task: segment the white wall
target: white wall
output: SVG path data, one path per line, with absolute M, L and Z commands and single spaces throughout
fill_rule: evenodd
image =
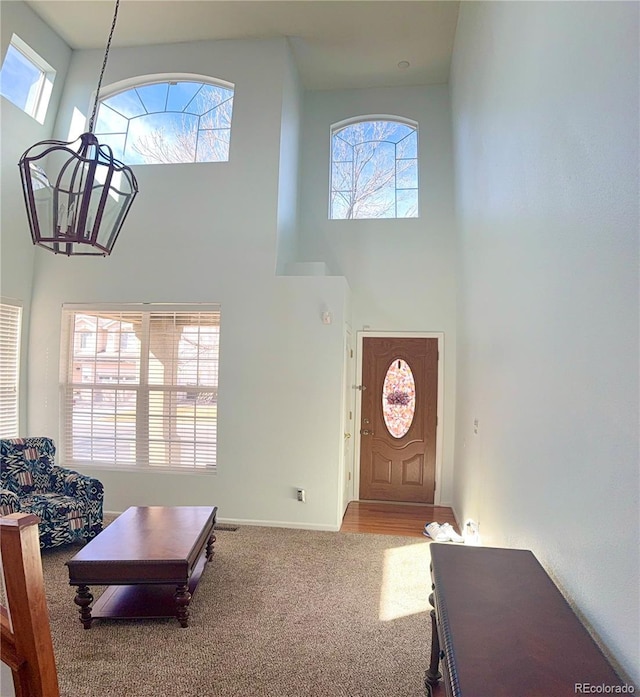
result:
M 21 301 L 23 308 L 23 326 L 21 361 L 24 366 L 28 361 L 29 319 L 33 273 L 34 250 L 29 232 L 17 164 L 24 151 L 33 144 L 50 138 L 71 55 L 71 49 L 22 2 L 1 2 L 0 7 L 0 65 L 4 58 L 14 32 L 57 71 L 45 123 L 41 124 L 5 98 L 0 96 L 0 120 L 2 127 L 0 142 L 0 296 Z M 0 696 L 13 697 L 14 693 L 11 671 L 6 664 L 0 662 Z M 26 429 L 27 399 L 21 399 L 19 419 L 21 427 Z M 27 396 L 27 370 L 22 370 L 19 389 L 20 396 Z
M 71 49 L 22 2 L 1 2 L 0 7 L 0 26 L 1 60 L 3 61 L 14 33 L 34 49 L 48 63 L 57 71 L 45 122 L 41 124 L 5 98 L 0 96 L 0 119 L 3 129 L 0 144 L 0 296 L 19 301 L 23 304 L 23 327 L 21 361 L 26 366 L 29 334 L 29 315 L 33 275 L 34 251 L 28 226 L 18 167 L 18 163 L 25 150 L 36 143 L 51 137 L 57 110 L 65 82 L 67 70 L 71 55 Z M 22 427 L 26 427 L 26 399 L 21 399 L 19 419 Z M 21 371 L 20 394 L 27 395 L 27 371 Z
M 295 123 L 296 86 L 286 40 L 205 42 L 111 50 L 104 86 L 135 76 L 180 72 L 216 76 L 236 84 L 229 163 L 135 167 L 140 191 L 110 258 L 67 258 L 36 249 L 31 323 L 27 435 L 49 434 L 59 440 L 58 374 L 61 306 L 66 302 L 220 302 L 222 309 L 219 401 L 218 472 L 216 476 L 109 472 L 86 468 L 105 483 L 105 509 L 119 511 L 130 505 L 216 503 L 221 519 L 338 529 L 338 515 L 344 323 L 348 289 L 343 278 L 276 277 L 278 222 L 295 216 L 296 177 L 280 178 L 280 157 L 286 152 L 288 170 L 297 156 L 297 143 L 282 145 L 281 139 L 298 134 L 286 124 Z M 67 138 L 75 110 L 88 114 L 102 57 L 99 51 L 75 51 L 55 130 L 59 137 Z M 329 327 L 320 323 L 321 308 L 331 306 L 335 320 Z M 295 501 L 295 487 L 307 488 L 307 504 Z
M 278 273 L 285 274 L 287 265 L 296 259 L 297 255 L 298 184 L 302 95 L 298 73 L 289 44 L 287 44 L 287 52 L 283 74 L 283 91 L 280 148 L 279 182 L 277 220 L 277 234 L 278 238 L 276 268 Z
M 638 256 L 638 3 L 497 3 L 462 3 L 456 38 L 452 82 L 457 201 L 460 224 L 460 263 L 455 508 L 461 518 L 479 518 L 484 543 L 532 549 L 611 652 L 636 681 L 640 681 L 639 605 Z M 473 434 L 473 419 L 479 419 L 478 435 Z
M 330 273 L 344 275 L 352 291 L 352 322 L 354 333 L 367 325 L 373 331 L 409 331 L 444 332 L 444 406 L 443 477 L 436 494 L 444 505 L 451 502 L 455 406 L 455 306 L 455 231 L 453 209 L 453 174 L 449 97 L 446 85 L 414 88 L 395 88 L 305 92 L 302 137 L 299 260 L 309 262 L 326 262 Z M 419 125 L 419 184 L 420 218 L 399 220 L 328 220 L 330 156 L 330 129 L 333 124 L 359 115 L 393 115 L 413 119 Z

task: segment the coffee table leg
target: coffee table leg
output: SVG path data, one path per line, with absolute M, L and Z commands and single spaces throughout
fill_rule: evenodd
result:
M 191 594 L 188 589 L 188 585 L 184 584 L 177 587 L 175 595 L 176 607 L 176 616 L 180 623 L 181 627 L 187 627 L 189 614 L 188 607 L 191 598 Z
M 75 604 L 79 606 L 80 619 L 85 629 L 90 629 L 92 621 L 91 610 L 91 605 L 93 601 L 93 596 L 90 591 L 88 586 L 84 585 L 77 586 L 77 592 L 74 600 Z
M 206 553 L 207 561 L 211 563 L 214 553 L 213 547 L 216 540 L 216 535 L 212 532 L 208 540 L 206 548 Z

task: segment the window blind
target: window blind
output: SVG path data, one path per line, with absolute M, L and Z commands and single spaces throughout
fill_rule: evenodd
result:
M 173 309 L 169 306 L 139 305 L 136 309 L 82 308 L 72 306 L 63 308 L 63 344 L 61 353 L 62 417 L 63 426 L 62 451 L 66 463 L 88 463 L 109 468 L 214 472 L 216 467 L 218 374 L 220 309 L 217 305 L 197 306 L 191 309 Z
M 0 305 L 0 437 L 5 438 L 17 437 L 19 433 L 19 422 L 18 399 L 20 342 L 22 308 L 17 305 L 10 304 L 3 301 Z

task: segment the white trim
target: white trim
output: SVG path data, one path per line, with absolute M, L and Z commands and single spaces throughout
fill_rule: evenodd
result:
M 115 95 L 137 87 L 141 87 L 168 82 L 198 82 L 235 91 L 235 84 L 231 82 L 215 77 L 192 73 L 159 73 L 153 74 L 141 75 L 117 81 L 101 88 L 99 99 L 100 102 Z M 95 99 L 95 92 L 94 90 L 92 103 Z
M 407 117 L 397 115 L 383 114 L 367 114 L 348 118 L 337 122 L 331 125 L 331 134 L 332 136 L 337 132 L 355 123 L 375 121 L 386 121 L 402 123 L 412 127 L 417 131 L 419 126 L 418 122 Z
M 363 338 L 434 338 L 438 340 L 438 352 L 439 356 L 438 365 L 437 414 L 435 465 L 435 478 L 436 486 L 433 505 L 441 505 L 442 487 L 442 463 L 444 415 L 444 332 L 379 331 L 359 330 L 356 334 L 357 351 L 356 356 L 356 374 L 357 384 L 362 384 L 362 362 Z M 355 500 L 359 500 L 360 480 L 360 431 L 362 393 L 358 389 L 355 400 L 355 417 L 354 468 L 354 480 L 353 489 Z
M 337 512 L 338 520 L 341 521 L 350 501 L 354 500 L 354 486 L 355 476 L 353 469 L 355 461 L 353 443 L 350 449 L 351 464 L 344 455 L 345 447 L 344 440 L 347 427 L 351 429 L 351 439 L 355 438 L 356 415 L 353 391 L 353 385 L 355 378 L 355 353 L 352 357 L 345 354 L 347 350 L 354 352 L 353 332 L 350 324 L 346 321 L 344 329 L 344 347 L 342 382 L 343 391 L 341 405 L 342 412 L 341 423 L 340 458 L 341 465 L 339 472 Z M 351 465 L 352 477 L 349 485 L 345 487 L 345 476 Z M 352 412 L 351 425 L 347 418 L 347 410 Z M 347 385 L 347 378 L 350 378 L 352 385 Z
M 91 461 L 69 461 L 63 458 L 62 446 L 60 449 L 60 456 L 64 466 L 75 470 L 87 472 L 92 472 L 91 476 L 100 479 L 100 472 L 131 473 L 146 475 L 185 475 L 191 477 L 200 475 L 206 477 L 216 476 L 218 474 L 217 470 L 203 467 L 190 469 L 186 467 L 156 466 L 148 465 L 129 465 L 119 466 L 107 465 Z
M 339 532 L 341 525 L 330 525 L 318 523 L 303 523 L 296 521 L 278 521 L 251 519 L 233 518 L 216 518 L 216 524 L 244 526 L 276 527 L 281 528 L 335 532 Z M 125 511 L 108 511 L 104 510 L 104 515 L 120 515 Z
M 307 523 L 296 521 L 279 521 L 233 518 L 221 518 L 216 520 L 217 523 L 224 524 L 270 527 L 320 531 L 335 532 L 339 532 L 341 526 L 318 523 Z
M 62 303 L 62 310 L 81 312 L 86 311 L 128 312 L 133 311 L 175 312 L 219 312 L 221 309 L 221 303 L 194 302 L 190 303 L 167 303 L 145 302 L 133 302 L 129 303 Z

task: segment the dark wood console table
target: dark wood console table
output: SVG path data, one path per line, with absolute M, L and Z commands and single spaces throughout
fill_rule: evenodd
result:
M 431 543 L 433 593 L 430 597 L 432 624 L 431 662 L 425 677 L 427 692 L 442 678 L 447 697 L 566 697 L 586 692 L 577 685 L 618 686 L 625 685 L 533 554 L 525 550 L 457 546 L 446 544 Z

